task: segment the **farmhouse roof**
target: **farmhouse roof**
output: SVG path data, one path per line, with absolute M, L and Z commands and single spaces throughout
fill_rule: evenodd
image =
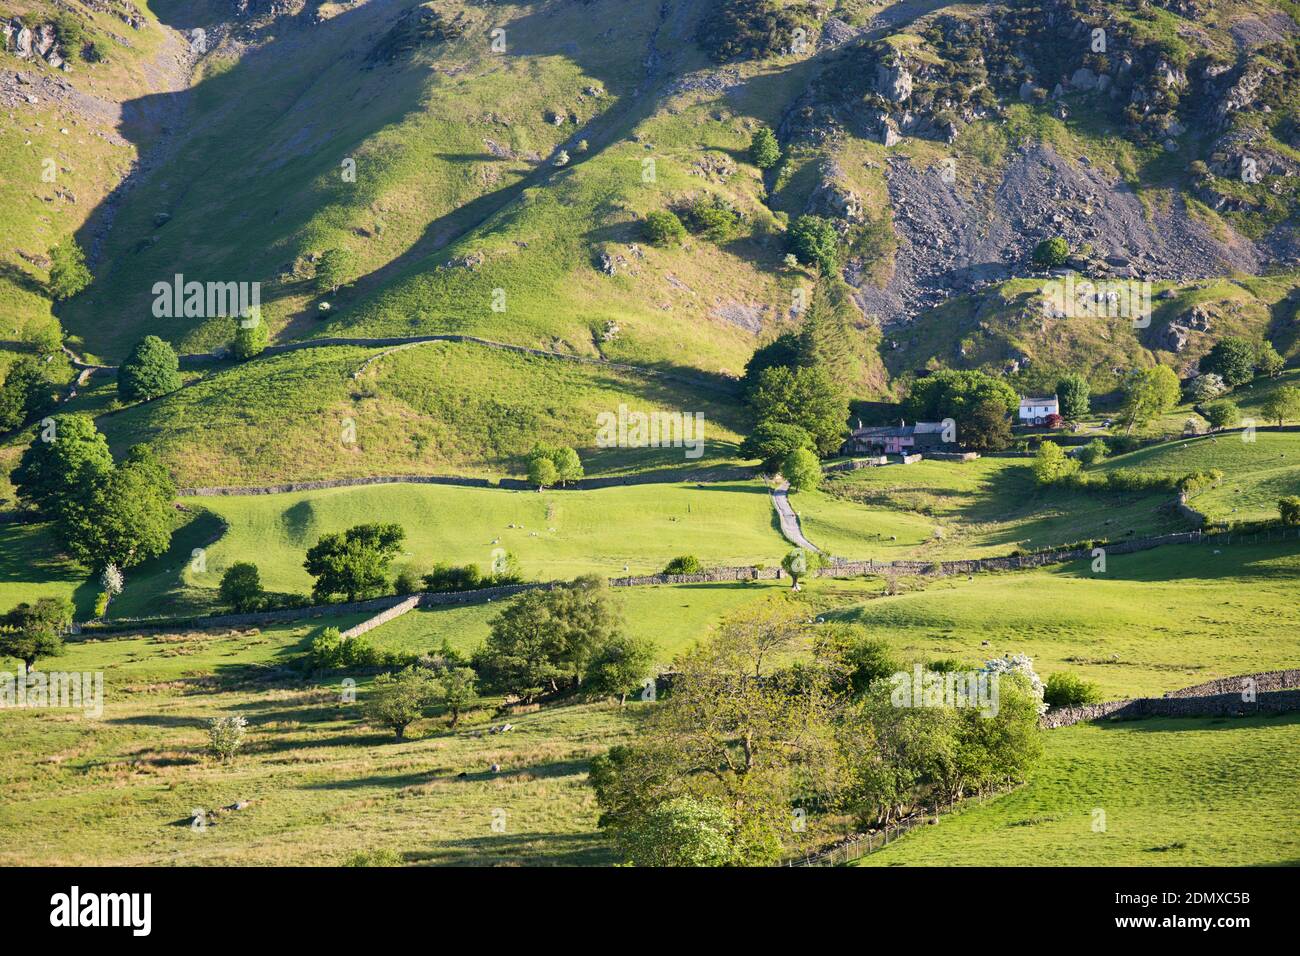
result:
M 943 422 L 918 422 L 910 426 L 901 421 L 899 425 L 858 427 L 852 431 L 853 437 L 875 437 L 879 438 L 892 437 L 912 437 L 916 435 L 940 433 L 943 429 Z

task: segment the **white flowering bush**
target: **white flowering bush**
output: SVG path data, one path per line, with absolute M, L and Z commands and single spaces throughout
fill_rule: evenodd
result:
M 1034 669 L 1032 659 L 1026 654 L 1014 654 L 986 661 L 983 671 L 992 675 L 1007 673 L 1019 673 L 1026 677 L 1037 699 L 1040 716 L 1047 711 L 1048 707 L 1044 700 L 1044 685 Z
M 101 576 L 101 589 L 112 598 L 122 593 L 124 586 L 123 575 L 114 563 L 110 563 L 105 566 Z
M 214 718 L 209 721 L 209 749 L 213 756 L 223 761 L 229 761 L 234 757 L 244 742 L 247 725 L 246 719 L 241 716 Z

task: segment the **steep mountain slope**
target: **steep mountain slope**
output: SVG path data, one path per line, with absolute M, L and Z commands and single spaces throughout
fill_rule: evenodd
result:
M 189 52 L 181 37 L 159 25 L 153 12 L 125 0 L 103 0 L 70 6 L 36 1 L 0 5 L 0 211 L 0 307 L 5 366 L 16 354 L 33 349 L 57 351 L 59 332 L 46 291 L 51 248 L 84 228 L 96 215 L 102 222 L 114 192 L 156 140 L 173 113 L 167 100 L 187 83 Z
M 788 3 L 777 0 L 552 0 L 524 4 L 469 0 L 178 4 L 155 2 L 144 25 L 195 74 L 182 94 L 160 93 L 143 60 L 121 64 L 139 75 L 113 88 L 121 117 L 155 117 L 155 124 L 117 123 L 122 152 L 148 155 L 139 172 L 75 227 L 96 274 L 93 286 L 58 310 L 72 347 L 87 357 L 117 362 L 143 334 L 160 334 L 186 353 L 223 351 L 235 331 L 229 315 L 156 315 L 158 282 L 259 283 L 263 317 L 278 342 L 462 334 L 728 383 L 757 346 L 800 322 L 800 298 L 829 282 L 789 259 L 788 224 L 805 213 L 828 218 L 839 237 L 839 302 L 851 312 L 854 397 L 883 398 L 929 368 L 981 366 L 1034 389 L 1077 367 L 1106 392 L 1126 367 L 1164 361 L 1182 372 L 1226 333 L 1271 340 L 1287 357 L 1296 357 L 1299 26 L 1287 0 L 1154 5 L 1127 0 L 1034 0 L 971 6 L 921 0 Z M 518 463 L 530 436 L 410 457 L 418 436 L 464 434 L 452 395 L 477 403 L 491 388 L 471 350 L 449 349 L 412 369 L 436 395 L 381 421 L 402 433 L 374 456 L 276 455 L 250 464 L 241 421 L 296 449 L 326 440 L 334 418 L 270 398 L 260 383 L 312 366 L 312 402 L 349 401 L 355 362 L 335 362 L 333 349 L 202 371 L 198 390 L 103 419 L 116 445 L 154 439 L 195 483 L 219 484 L 284 468 L 284 481 L 344 472 L 391 473 L 416 464 L 492 471 Z M 1151 323 L 1045 310 L 1042 283 L 1054 278 L 1030 261 L 1034 246 L 1051 235 L 1067 239 L 1080 278 L 1154 282 Z M 646 242 L 641 220 L 657 209 L 687 210 L 698 200 L 732 211 L 738 224 L 724 239 L 693 233 L 678 247 Z M 759 125 L 776 130 L 784 156 L 773 169 L 756 169 L 747 148 Z M 696 410 L 703 400 L 670 377 L 656 390 L 656 407 Z M 550 376 L 551 406 L 588 407 L 576 379 Z M 572 416 L 554 432 L 592 453 L 595 432 Z M 725 434 L 745 427 L 735 400 L 716 393 Z M 341 289 L 317 277 L 332 256 L 346 262 Z M 111 409 L 102 378 L 87 408 Z M 40 275 L 30 271 L 28 297 L 40 302 Z

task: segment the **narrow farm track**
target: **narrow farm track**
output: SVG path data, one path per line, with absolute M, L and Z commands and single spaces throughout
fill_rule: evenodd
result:
M 812 544 L 803 534 L 799 519 L 788 500 L 789 481 L 782 479 L 772 489 L 771 495 L 778 517 L 782 534 L 789 541 L 799 547 L 818 553 L 823 553 L 821 549 Z

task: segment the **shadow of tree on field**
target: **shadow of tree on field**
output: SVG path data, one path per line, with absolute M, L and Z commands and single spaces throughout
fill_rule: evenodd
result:
M 499 865 L 582 866 L 608 865 L 614 861 L 613 851 L 599 833 L 566 833 L 546 832 L 519 834 L 508 832 L 441 842 L 438 850 L 412 852 L 407 857 L 414 862 L 429 865 L 454 865 L 493 866 Z

